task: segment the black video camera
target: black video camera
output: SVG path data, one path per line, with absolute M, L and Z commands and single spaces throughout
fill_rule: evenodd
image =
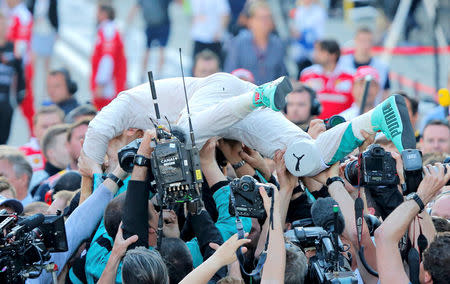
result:
M 154 175 L 158 193 L 163 195 L 163 203 L 184 202 L 191 202 L 201 199 L 201 188 L 203 180 L 201 171 L 199 154 L 197 148 L 183 143 L 177 137 L 173 136 L 167 137 L 162 131 L 162 129 L 157 129 L 158 139 L 152 142 L 153 151 L 151 157 L 151 169 Z
M 379 144 L 371 144 L 367 150 L 359 155 L 358 160 L 353 161 L 346 165 L 344 173 L 345 173 L 345 178 L 354 186 L 365 186 L 397 185 L 399 182 L 396 170 L 396 162 L 390 152 L 386 152 Z
M 200 167 L 200 161 L 197 148 L 189 147 L 180 141 L 184 141 L 184 137 L 179 138 L 165 131 L 161 127 L 157 127 L 157 140 L 152 141 L 153 152 L 150 158 L 151 164 L 148 171 L 149 180 L 154 180 L 153 184 L 158 189 L 162 189 L 161 193 L 165 198 L 164 203 L 182 202 L 186 202 L 200 199 L 200 192 L 203 179 Z M 119 164 L 125 171 L 131 173 L 134 166 L 134 159 L 140 146 L 142 139 L 136 139 L 119 150 L 118 154 Z M 177 129 L 176 133 L 182 136 L 181 130 Z
M 0 272 L 0 283 L 23 283 L 26 278 L 37 278 L 47 266 L 45 262 L 50 259 L 50 252 L 63 252 L 68 250 L 64 221 L 63 215 L 46 215 L 38 214 L 25 218 L 18 218 L 13 214 L 8 214 L 4 211 L 0 213 L 2 221 L 0 224 L 0 265 L 3 269 Z
M 305 280 L 305 283 L 358 283 L 357 279 L 351 268 L 350 262 L 339 252 L 344 251 L 343 245 L 338 237 L 338 246 L 340 251 L 336 253 L 333 241 L 332 233 L 325 230 L 321 227 L 293 227 L 295 228 L 284 233 L 285 238 L 291 242 L 304 250 L 308 248 L 315 247 L 317 253 L 309 259 L 308 273 Z M 338 266 L 335 262 L 334 264 L 336 255 L 338 256 Z
M 231 192 L 230 196 L 229 211 L 230 215 L 234 216 L 236 211 L 239 215 L 239 216 L 256 218 L 263 219 L 266 215 L 262 198 L 259 192 L 259 187 L 263 187 L 266 191 L 269 197 L 273 197 L 273 188 L 265 184 L 258 183 L 256 179 L 248 175 L 238 178 L 234 179 L 230 184 L 230 188 Z M 234 203 L 231 195 L 231 194 L 234 196 Z

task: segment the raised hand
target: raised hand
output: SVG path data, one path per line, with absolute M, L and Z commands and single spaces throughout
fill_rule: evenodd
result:
M 262 156 L 256 151 L 244 145 L 239 153 L 240 157 L 247 163 L 255 169 L 256 169 L 261 172 L 261 173 L 267 181 L 271 176 L 271 172 L 269 167 Z
M 293 176 L 286 168 L 285 164 L 284 155 L 284 154 L 286 150 L 279 150 L 275 153 L 274 158 L 274 159 L 276 166 L 276 170 L 278 181 L 280 184 L 280 188 L 287 188 L 292 190 L 293 189 L 298 185 L 298 177 Z
M 214 261 L 221 267 L 232 263 L 237 260 L 236 250 L 240 247 L 252 241 L 249 239 L 238 239 L 238 235 L 234 233 L 234 235 L 220 246 L 215 243 L 209 243 L 210 247 L 217 251 L 213 255 Z M 242 252 L 244 253 L 248 250 L 244 247 L 242 247 Z

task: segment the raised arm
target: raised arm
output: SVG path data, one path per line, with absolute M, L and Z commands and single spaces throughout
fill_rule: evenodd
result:
M 144 166 L 135 165 L 133 169 L 130 182 L 129 182 L 124 205 L 122 217 L 123 223 L 124 237 L 127 238 L 134 234 L 138 235 L 139 239 L 132 247 L 139 246 L 148 247 L 148 234 L 149 226 L 148 222 L 149 216 L 148 204 L 149 194 L 149 189 L 148 184 L 146 181 L 147 177 L 148 167 Z M 153 150 L 150 145 L 153 138 L 156 138 L 156 134 L 155 130 L 147 130 L 144 134 L 141 144 L 136 154 L 149 159 Z
M 407 229 L 414 217 L 419 213 L 420 209 L 419 204 L 412 199 L 404 202 L 392 212 L 375 232 L 378 269 L 381 283 L 409 283 L 410 281 L 403 268 L 403 265 L 398 247 L 398 242 Z M 437 171 L 429 165 L 424 168 L 424 177 L 417 191 L 417 196 L 422 200 L 423 204 L 427 204 L 439 190 L 443 187 L 450 177 L 450 167 L 447 166 L 447 174 L 444 175 L 444 168 L 440 163 L 438 166 L 439 171 Z
M 137 235 L 134 235 L 124 240 L 122 228 L 122 222 L 119 226 L 118 231 L 114 240 L 114 245 L 112 249 L 111 254 L 99 280 L 97 283 L 100 284 L 114 284 L 116 279 L 117 270 L 121 261 L 127 250 L 129 246 L 137 241 L 138 239 Z
M 267 254 L 267 258 L 262 273 L 261 283 L 283 283 L 284 279 L 286 260 L 286 254 L 285 245 L 280 213 L 280 195 L 277 189 L 273 186 L 273 193 L 272 198 L 275 198 L 273 202 L 273 223 L 269 224 L 269 240 Z M 259 191 L 263 199 L 264 205 L 268 218 L 269 219 L 271 208 L 271 200 L 264 189 L 260 187 Z
M 328 187 L 328 191 L 330 195 L 339 205 L 339 207 L 343 214 L 345 222 L 345 228 L 343 234 L 347 239 L 351 241 L 351 245 L 355 248 L 356 252 L 359 248 L 358 246 L 355 217 L 355 202 L 347 191 L 342 183 L 337 181 L 332 183 Z M 367 229 L 367 225 L 363 218 L 363 226 L 361 242 L 365 249 L 364 252 L 365 258 L 367 262 L 373 269 L 377 270 L 376 254 L 375 247 L 370 237 L 370 235 Z M 327 170 L 316 176 L 315 179 L 325 185 L 328 178 L 337 177 L 339 176 L 339 163 L 336 163 Z M 377 283 L 377 278 L 367 273 L 358 255 L 356 255 L 356 258 L 361 275 L 365 283 Z
M 221 267 L 232 263 L 237 260 L 236 254 L 236 250 L 240 247 L 251 241 L 248 239 L 240 239 L 239 241 L 237 234 L 235 234 L 222 245 L 220 247 L 216 244 L 211 243 L 210 246 L 215 249 L 217 249 L 215 253 L 209 258 L 185 277 L 179 284 L 183 284 L 198 283 L 198 284 L 207 283 Z M 246 252 L 246 248 L 242 247 L 243 252 Z
M 78 248 L 83 241 L 89 238 L 96 228 L 102 217 L 107 204 L 111 201 L 118 188 L 117 184 L 107 178 L 103 183 L 85 202 L 77 207 L 74 212 L 70 215 L 65 224 L 67 240 L 69 249 L 67 252 L 57 253 L 52 253 L 49 262 L 54 262 L 59 267 L 63 267 Z M 51 274 L 43 271 L 39 278 L 27 280 L 27 283 L 47 283 L 51 282 Z M 114 171 L 115 175 L 121 178 L 125 178 L 127 174 L 119 168 Z

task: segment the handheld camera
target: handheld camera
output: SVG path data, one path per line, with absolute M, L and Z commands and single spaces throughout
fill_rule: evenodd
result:
M 399 182 L 396 170 L 396 163 L 390 152 L 386 152 L 379 144 L 371 144 L 366 151 L 360 154 L 358 160 L 353 161 L 346 165 L 344 173 L 345 173 L 345 178 L 354 186 L 377 186 L 397 185 Z
M 230 184 L 231 193 L 234 197 L 234 203 L 230 194 L 229 212 L 232 216 L 236 215 L 236 210 L 239 216 L 256 218 L 261 219 L 265 217 L 266 215 L 262 198 L 259 192 L 259 187 L 263 187 L 266 191 L 269 197 L 272 197 L 273 193 L 273 188 L 265 184 L 259 183 L 252 177 L 248 175 L 238 178 L 234 179 Z

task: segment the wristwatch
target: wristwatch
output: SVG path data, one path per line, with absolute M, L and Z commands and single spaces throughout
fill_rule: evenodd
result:
M 342 178 L 338 176 L 336 176 L 334 177 L 328 178 L 326 181 L 326 185 L 327 187 L 331 185 L 333 183 L 337 181 L 341 182 L 345 187 L 345 184 Z
M 135 155 L 134 159 L 133 161 L 134 165 L 145 167 L 150 167 L 150 159 L 142 155 Z
M 123 186 L 124 184 L 122 180 L 112 173 L 108 173 L 106 177 L 107 178 L 111 179 L 113 182 L 117 184 L 119 188 Z
M 236 169 L 234 170 L 238 169 L 243 166 L 246 162 L 243 160 L 241 160 L 241 161 L 235 164 L 232 164 L 233 169 Z
M 421 199 L 417 194 L 417 193 L 414 192 L 409 194 L 406 197 L 406 201 L 413 200 L 417 203 L 420 209 L 419 214 L 424 210 L 425 206 L 422 200 Z

